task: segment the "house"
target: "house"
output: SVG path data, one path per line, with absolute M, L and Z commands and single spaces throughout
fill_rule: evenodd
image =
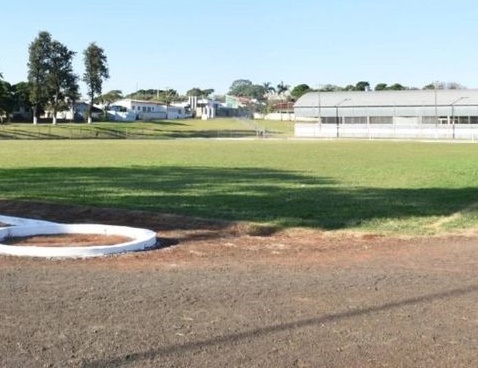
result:
M 219 115 L 219 111 L 224 105 L 222 102 L 215 100 L 207 98 L 200 98 L 192 95 L 189 99 L 189 103 L 192 113 L 193 111 L 193 116 L 201 118 L 205 120 L 208 119 L 214 118 Z
M 84 101 L 79 101 L 81 102 L 77 102 L 70 106 L 68 110 L 60 111 L 57 112 L 56 116 L 58 120 L 75 121 L 85 121 L 87 117 L 87 112 L 89 107 L 89 103 Z M 103 110 L 93 105 L 91 114 L 93 119 L 98 119 L 103 115 Z M 44 115 L 45 118 L 52 118 L 52 111 L 46 111 Z
M 174 119 L 181 119 L 186 117 L 186 112 L 184 107 L 180 106 L 168 106 L 155 101 L 151 101 L 130 99 L 125 99 L 114 102 L 108 110 L 117 112 L 122 110 L 131 114 L 137 120 Z

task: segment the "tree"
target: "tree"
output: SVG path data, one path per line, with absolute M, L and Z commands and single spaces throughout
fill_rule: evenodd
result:
M 291 96 L 296 100 L 306 93 L 311 91 L 311 88 L 306 84 L 300 84 L 296 86 L 291 90 Z
M 253 84 L 250 80 L 240 79 L 233 82 L 230 88 L 229 93 L 231 95 L 250 98 L 250 99 L 263 100 L 266 93 L 264 86 L 262 85 Z
M 29 98 L 32 106 L 33 116 L 33 124 L 37 124 L 39 111 L 46 103 L 48 99 L 48 94 L 47 79 L 49 68 L 49 58 L 52 40 L 51 36 L 48 32 L 42 31 L 34 41 L 29 46 L 28 77 L 28 81 L 30 88 L 30 94 Z
M 289 86 L 287 84 L 286 86 L 282 80 L 276 87 L 276 91 L 281 100 L 283 99 L 285 92 L 287 92 L 289 90 Z M 282 107 L 281 105 L 280 112 L 280 119 L 282 122 Z M 281 104 L 282 106 L 282 103 Z
M 407 90 L 408 88 L 404 86 L 399 83 L 395 83 L 388 87 L 389 90 Z
M 168 88 L 169 89 L 163 90 L 159 90 L 157 94 L 154 98 L 154 99 L 159 101 L 167 105 L 168 106 L 170 105 L 172 101 L 176 100 L 179 96 L 178 92 L 176 90 Z
M 78 78 L 73 72 L 73 68 L 72 63 L 73 57 L 76 53 L 70 50 L 58 41 L 52 41 L 50 46 L 49 65 L 46 81 L 47 80 L 49 99 L 49 104 L 51 108 L 53 117 L 52 123 L 56 125 L 57 119 L 57 112 L 67 107 L 69 100 L 76 101 L 79 93 L 79 88 L 77 82 Z
M 207 88 L 209 89 L 205 89 L 201 92 L 203 92 L 203 97 L 207 98 L 212 94 L 216 91 L 215 90 L 211 88 Z
M 453 82 L 448 82 L 446 87 L 451 90 L 466 89 L 466 87 L 460 84 L 461 83 Z
M 282 80 L 276 87 L 276 91 L 279 96 L 283 96 L 284 93 L 288 91 L 290 87 L 287 84 L 286 86 Z
M 186 95 L 192 97 L 198 97 L 202 95 L 202 90 L 200 88 L 194 87 L 186 92 Z
M 240 80 L 235 80 L 231 85 L 229 90 L 229 94 L 235 96 L 239 96 L 239 97 L 243 96 L 247 96 L 248 92 L 248 90 L 253 84 L 250 80 L 242 79 L 238 79 Z
M 421 89 L 427 90 L 428 89 L 436 89 L 440 90 L 453 89 L 466 89 L 466 87 L 456 82 L 448 82 L 436 81 L 425 86 Z
M 388 85 L 385 83 L 379 83 L 375 86 L 374 90 L 377 91 L 381 91 L 386 90 L 388 89 Z
M 110 105 L 114 102 L 119 100 L 123 98 L 122 91 L 120 90 L 112 90 L 102 95 L 97 98 L 97 102 L 100 102 L 103 106 L 103 112 L 105 120 L 107 119 L 107 112 L 109 108 Z
M 264 82 L 262 85 L 266 94 L 271 94 L 276 92 L 276 90 L 272 85 L 270 82 Z
M 320 88 L 319 91 L 324 92 L 329 92 L 340 91 L 344 89 L 339 86 L 330 84 L 326 84 Z
M 354 90 L 357 91 L 365 91 L 369 90 L 370 86 L 369 82 L 365 81 L 360 81 L 356 83 Z
M 104 50 L 93 42 L 88 47 L 84 52 L 84 56 L 85 72 L 83 76 L 83 81 L 86 83 L 88 96 L 90 100 L 87 113 L 87 117 L 88 125 L 92 123 L 91 113 L 96 94 L 97 95 L 101 95 L 103 81 L 109 78 L 109 72 L 107 64 L 107 58 Z
M 126 98 L 136 99 L 141 100 L 151 100 L 156 98 L 160 95 L 159 94 L 163 92 L 162 90 L 154 89 L 149 89 L 147 90 L 141 89 L 127 95 Z
M 75 52 L 71 51 L 63 44 L 53 39 L 48 32 L 42 31 L 29 47 L 28 78 L 30 94 L 30 100 L 33 112 L 33 123 L 37 124 L 39 112 L 42 109 L 48 104 L 52 110 L 53 116 L 53 124 L 56 124 L 56 119 L 57 111 L 67 107 L 67 98 L 78 94 L 77 76 L 73 72 L 72 62 Z
M 114 102 L 122 99 L 123 95 L 121 90 L 112 90 L 102 95 L 97 98 L 97 101 L 101 103 L 105 106 L 105 110 Z
M 7 115 L 7 121 L 14 109 L 14 91 L 12 86 L 7 82 L 0 79 L 0 122 L 4 123 L 3 122 L 3 114 Z
M 203 90 L 197 87 L 194 87 L 186 92 L 186 95 L 189 96 L 194 96 L 207 98 L 208 97 L 213 93 L 214 93 L 214 89 L 207 89 Z
M 256 100 L 261 101 L 265 100 L 266 91 L 262 85 L 254 84 L 248 88 L 247 91 L 246 97 L 249 97 Z
M 20 82 L 12 86 L 13 92 L 14 111 L 19 111 L 23 109 L 27 111 L 31 112 L 32 108 L 29 97 L 30 95 L 30 84 L 27 82 Z M 22 114 L 18 116 L 13 116 L 14 119 L 19 118 L 22 120 L 24 119 L 24 115 Z

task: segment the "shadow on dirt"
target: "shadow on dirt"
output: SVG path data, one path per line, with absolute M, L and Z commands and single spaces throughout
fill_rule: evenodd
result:
M 84 368 L 105 367 L 117 367 L 129 363 L 147 360 L 151 360 L 159 356 L 185 353 L 189 351 L 227 343 L 240 344 L 241 340 L 259 338 L 263 336 L 284 331 L 289 331 L 311 326 L 321 325 L 325 323 L 330 323 L 339 321 L 343 319 L 353 318 L 417 304 L 429 303 L 439 300 L 453 298 L 477 292 L 478 290 L 478 285 L 471 285 L 471 286 L 425 295 L 365 308 L 356 309 L 305 319 L 275 325 L 267 326 L 242 332 L 220 336 L 205 340 L 167 346 L 160 349 L 131 353 L 108 360 L 101 360 L 87 363 L 83 365 Z

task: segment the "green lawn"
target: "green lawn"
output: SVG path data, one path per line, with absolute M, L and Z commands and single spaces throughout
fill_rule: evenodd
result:
M 110 122 L 101 122 L 90 125 L 83 123 L 60 123 L 56 125 L 49 123 L 43 123 L 36 125 L 29 123 L 16 123 L 0 125 L 0 140 L 5 139 L 160 139 L 183 138 L 252 138 L 258 136 L 258 132 L 266 130 L 269 136 L 286 137 L 294 134 L 291 122 L 238 119 L 230 118 L 228 119 L 217 119 L 205 120 L 195 119 L 173 120 L 161 120 L 150 122 L 124 122 L 120 123 Z
M 0 144 L 0 197 L 10 199 L 30 199 L 183 214 L 208 218 L 249 221 L 272 224 L 281 227 L 301 226 L 332 230 L 372 231 L 399 234 L 429 234 L 474 228 L 478 223 L 478 145 L 468 144 L 355 141 L 211 140 L 62 140 L 28 141 L 2 140 Z

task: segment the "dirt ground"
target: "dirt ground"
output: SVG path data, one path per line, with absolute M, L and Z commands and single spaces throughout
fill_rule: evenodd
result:
M 428 238 L 391 238 L 367 234 L 323 233 L 319 231 L 294 229 L 275 233 L 274 229 L 149 213 L 5 201 L 0 201 L 0 214 L 22 216 L 69 223 L 97 223 L 143 227 L 157 231 L 161 246 L 151 251 L 85 260 L 49 260 L 0 256 L 0 367 L 478 367 L 478 236 L 472 233 Z
M 8 237 L 2 240 L 2 244 L 10 245 L 23 246 L 52 247 L 85 247 L 105 245 L 113 245 L 127 242 L 132 240 L 132 238 L 116 235 L 84 234 L 76 234 L 40 235 L 21 237 Z

